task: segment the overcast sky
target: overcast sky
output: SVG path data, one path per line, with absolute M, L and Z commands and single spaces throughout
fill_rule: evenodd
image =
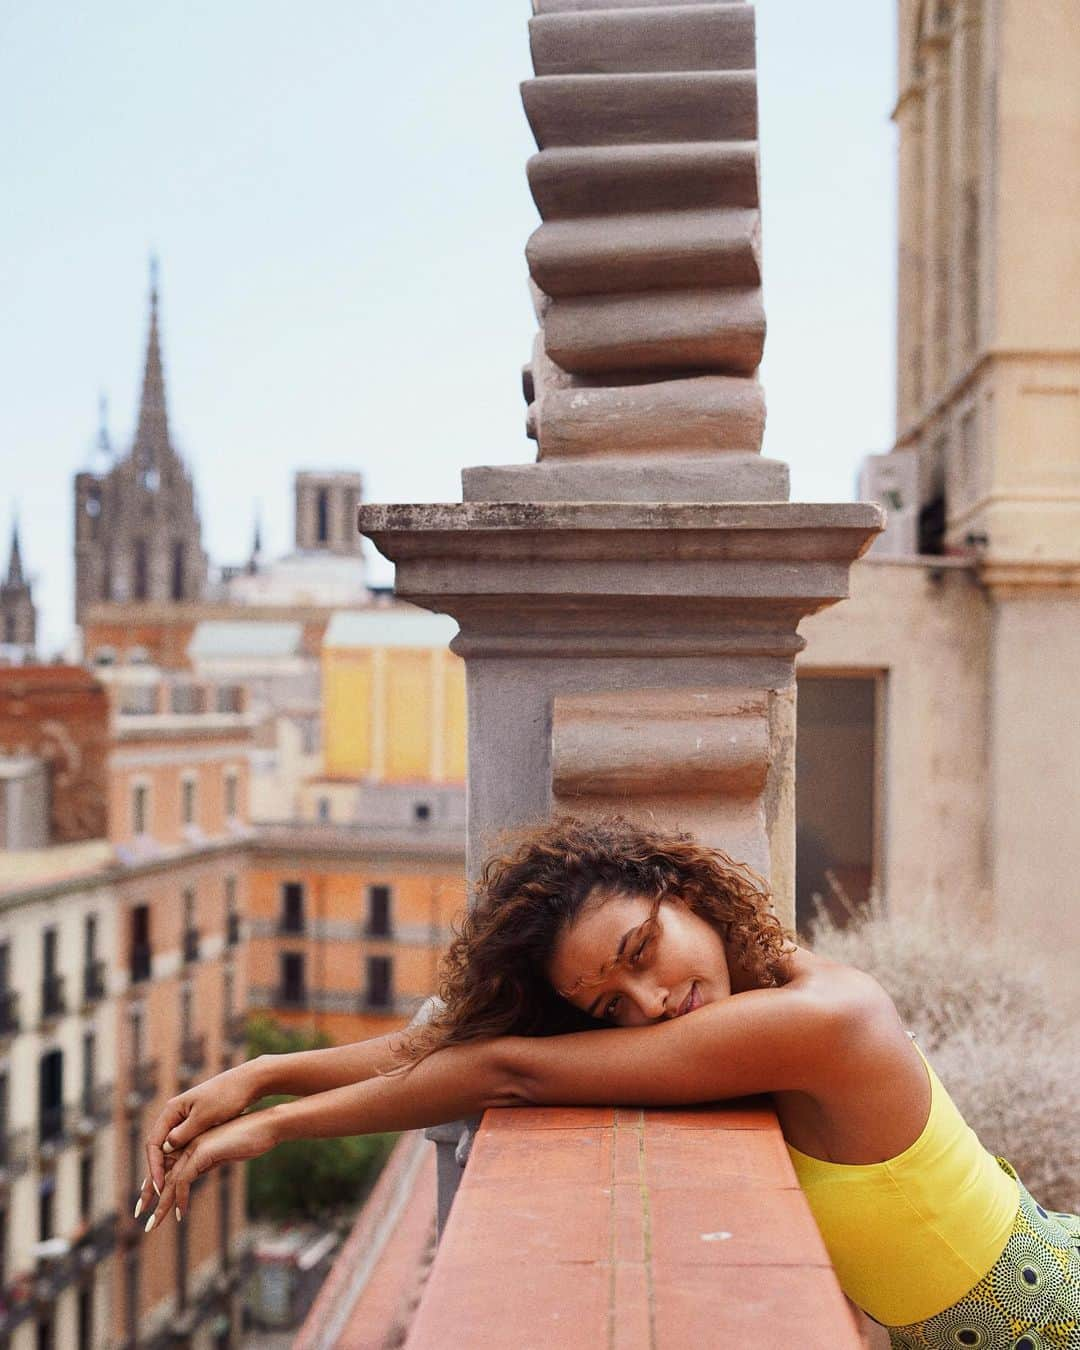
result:
M 207 546 L 215 562 L 245 557 L 258 501 L 271 556 L 291 548 L 291 475 L 302 466 L 361 469 L 369 500 L 457 500 L 463 465 L 530 460 L 518 375 L 535 327 L 527 296 L 523 245 L 537 221 L 523 172 L 532 144 L 516 87 L 528 74 L 527 0 L 188 0 L 0 1 L 0 304 L 0 525 L 4 566 L 12 509 L 19 508 L 25 562 L 35 577 L 47 654 L 69 639 L 72 621 L 71 476 L 87 462 L 104 391 L 114 443 L 125 449 L 132 435 L 146 328 L 147 255 L 159 254 L 164 355 L 174 438 L 195 472 Z M 765 453 L 790 461 L 796 500 L 850 500 L 860 458 L 888 448 L 894 428 L 895 148 L 889 115 L 895 92 L 894 5 L 845 0 L 809 8 L 803 0 L 759 0 L 758 13 L 767 341 L 763 375 L 770 409 Z

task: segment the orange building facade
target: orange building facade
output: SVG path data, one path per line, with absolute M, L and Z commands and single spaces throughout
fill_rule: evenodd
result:
M 117 1007 L 116 1183 L 120 1230 L 113 1306 L 116 1343 L 148 1345 L 179 1335 L 183 1343 L 213 1345 L 233 1344 L 239 1329 L 239 1284 L 243 1271 L 244 1169 L 225 1167 L 195 1185 L 191 1209 L 182 1226 L 167 1221 L 148 1238 L 132 1215 L 137 1191 L 146 1172 L 144 1146 L 147 1129 L 169 1096 L 238 1062 L 244 1055 L 245 963 L 240 955 L 250 833 L 246 825 L 251 728 L 241 692 L 137 673 L 137 683 L 122 679 L 113 686 L 114 728 L 109 767 L 109 836 L 125 872 L 116 883 L 119 978 L 124 991 Z

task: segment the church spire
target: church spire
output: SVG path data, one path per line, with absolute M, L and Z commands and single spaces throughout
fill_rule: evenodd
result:
M 22 564 L 17 516 L 13 519 L 11 545 L 7 576 L 5 584 L 9 587 L 23 586 L 25 582 Z
M 248 575 L 256 575 L 260 569 L 262 550 L 261 519 L 261 509 L 257 502 L 255 514 L 254 530 L 251 554 L 247 566 Z
M 146 356 L 134 449 L 136 461 L 143 470 L 159 469 L 170 449 L 163 369 L 161 357 L 158 315 L 158 259 L 152 255 L 150 262 L 150 317 Z

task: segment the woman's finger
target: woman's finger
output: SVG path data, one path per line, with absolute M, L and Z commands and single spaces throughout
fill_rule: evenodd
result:
M 161 1110 L 151 1126 L 146 1139 L 145 1149 L 150 1179 L 159 1191 L 163 1183 L 165 1172 L 162 1146 L 170 1132 L 176 1128 L 189 1117 L 190 1106 L 181 1095 L 170 1099 Z
M 148 1220 L 144 1230 L 148 1233 L 153 1231 L 175 1207 L 175 1198 L 178 1184 L 186 1177 L 192 1179 L 197 1174 L 194 1148 L 178 1156 L 174 1166 L 170 1169 L 160 1193 L 155 1210 Z

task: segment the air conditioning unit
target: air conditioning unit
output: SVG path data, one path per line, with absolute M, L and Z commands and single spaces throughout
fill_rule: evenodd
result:
M 914 556 L 918 554 L 919 492 L 919 465 L 918 452 L 914 450 L 898 450 L 888 454 L 868 456 L 861 465 L 858 481 L 858 500 L 876 502 L 886 510 L 886 529 L 873 542 L 869 553 L 881 557 Z

